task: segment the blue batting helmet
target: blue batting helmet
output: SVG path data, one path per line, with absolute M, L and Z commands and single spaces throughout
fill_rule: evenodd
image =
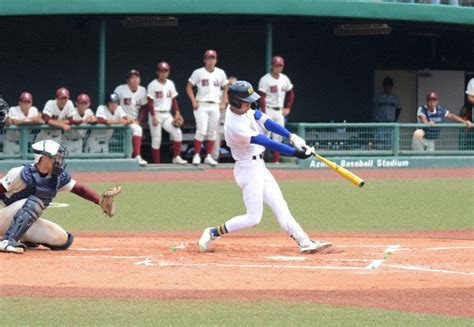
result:
M 229 87 L 228 92 L 228 100 L 230 105 L 236 108 L 241 109 L 241 103 L 244 102 L 249 103 L 253 103 L 257 101 L 260 97 L 253 89 L 252 85 L 246 81 L 237 81 Z

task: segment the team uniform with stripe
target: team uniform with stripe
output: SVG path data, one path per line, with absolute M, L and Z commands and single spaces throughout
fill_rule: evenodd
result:
M 47 116 L 51 119 L 60 120 L 67 120 L 72 118 L 75 109 L 73 104 L 71 100 L 68 100 L 63 108 L 61 110 L 57 105 L 57 100 L 49 100 L 45 105 L 42 114 Z M 62 130 L 57 128 L 49 130 L 42 130 L 37 136 L 35 140 L 36 142 L 44 140 L 52 140 L 57 142 L 61 142 L 62 138 Z
M 3 149 L 4 154 L 16 154 L 20 153 L 20 131 L 6 130 L 5 132 L 5 136 L 4 140 Z M 38 109 L 33 106 L 30 107 L 27 115 L 24 114 L 20 106 L 14 106 L 9 108 L 8 115 L 9 118 L 13 118 L 18 120 L 27 122 L 32 120 L 33 118 L 38 116 Z
M 87 140 L 86 147 L 87 152 L 94 153 L 108 153 L 109 144 L 109 140 L 112 136 L 115 131 L 111 129 L 107 129 L 101 130 L 95 129 L 91 130 L 90 134 Z M 128 117 L 125 112 L 121 106 L 117 106 L 116 110 L 112 114 L 106 105 L 101 105 L 97 108 L 96 115 L 97 118 L 102 118 L 106 120 L 114 120 L 124 118 Z

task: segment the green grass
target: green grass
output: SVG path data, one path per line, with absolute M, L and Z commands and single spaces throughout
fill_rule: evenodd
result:
M 452 327 L 463 326 L 472 326 L 474 321 L 468 318 L 439 316 L 370 309 L 360 309 L 305 303 L 272 301 L 268 302 L 230 301 L 217 302 L 207 301 L 179 301 L 175 300 L 165 301 L 139 300 L 53 299 L 21 298 L 2 298 L 0 302 L 1 324 L 7 326 L 31 325 L 40 326 L 65 326 L 78 325 L 123 326 L 142 325 L 181 326 L 185 325 L 202 326 L 335 326 L 448 326 Z
M 279 184 L 294 216 L 307 231 L 415 231 L 461 229 L 474 228 L 472 214 L 474 210 L 474 179 L 444 179 L 438 180 L 417 179 L 400 181 L 386 180 L 369 181 L 364 189 L 359 189 L 343 181 L 284 181 Z M 106 218 L 96 206 L 72 194 L 60 194 L 54 201 L 70 203 L 70 208 L 48 209 L 43 216 L 56 222 L 69 231 L 199 231 L 207 226 L 219 224 L 236 215 L 244 214 L 245 210 L 240 189 L 232 182 L 183 182 L 172 183 L 123 183 L 123 192 L 118 199 L 118 214 L 112 219 Z M 279 227 L 270 209 L 266 207 L 262 223 L 253 231 L 278 231 Z M 91 183 L 90 186 L 100 191 L 113 184 L 97 184 Z

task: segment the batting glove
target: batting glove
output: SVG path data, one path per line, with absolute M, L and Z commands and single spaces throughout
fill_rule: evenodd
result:
M 291 143 L 295 148 L 299 150 L 303 150 L 303 148 L 307 147 L 305 140 L 293 133 L 292 133 L 289 138 L 289 139 Z
M 314 155 L 315 155 L 315 151 L 314 147 L 309 147 L 305 146 L 300 150 L 296 149 L 295 156 L 300 159 L 305 159 L 309 158 Z

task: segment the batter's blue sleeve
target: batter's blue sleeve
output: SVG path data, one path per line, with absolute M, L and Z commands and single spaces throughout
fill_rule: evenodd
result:
M 268 119 L 265 120 L 264 125 L 267 130 L 274 133 L 282 136 L 289 139 L 290 133 L 287 129 L 280 125 L 276 123 L 272 120 L 268 118 Z M 255 110 L 255 112 L 254 116 L 256 120 L 261 120 L 259 119 L 263 116 L 262 114 L 259 110 Z
M 271 150 L 279 152 L 284 155 L 289 156 L 295 156 L 296 150 L 293 148 L 285 144 L 278 142 L 276 142 L 272 140 L 266 136 L 262 134 L 259 134 L 259 135 L 251 137 L 250 142 L 254 144 L 258 144 L 263 146 Z

